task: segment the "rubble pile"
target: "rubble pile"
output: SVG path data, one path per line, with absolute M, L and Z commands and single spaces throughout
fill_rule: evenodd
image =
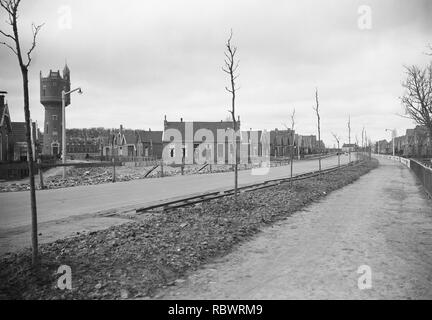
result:
M 93 185 L 112 182 L 113 174 L 113 167 L 95 167 L 81 168 L 69 167 L 67 170 L 67 178 L 63 179 L 62 174 L 58 174 L 44 177 L 44 189 L 53 189 L 86 185 Z M 154 170 L 146 177 L 146 173 L 154 167 L 128 166 L 118 166 L 116 169 L 116 182 L 148 178 L 157 178 L 162 176 L 161 168 L 159 167 Z M 219 173 L 233 171 L 233 165 L 228 165 L 214 164 L 206 167 L 199 171 L 203 165 L 184 165 L 183 175 L 198 174 Z M 0 182 L 0 192 L 6 192 L 25 191 L 30 190 L 30 186 L 28 182 L 9 182 Z M 181 175 L 181 166 L 164 166 L 163 171 L 163 176 L 170 176 Z M 246 170 L 251 168 L 252 164 L 239 164 L 239 170 Z M 36 188 L 40 190 L 39 176 L 36 174 Z M 271 166 L 278 166 L 280 163 L 271 163 Z

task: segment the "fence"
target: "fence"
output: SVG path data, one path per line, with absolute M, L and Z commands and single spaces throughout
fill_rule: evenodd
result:
M 410 163 L 410 167 L 416 175 L 417 177 L 422 183 L 428 194 L 432 197 L 432 169 L 427 167 L 419 162 L 415 160 L 411 160 Z
M 413 159 L 409 159 L 397 156 L 374 154 L 377 156 L 399 162 L 403 164 L 412 170 L 420 181 L 424 187 L 429 196 L 432 198 L 432 169 L 426 166 L 418 161 Z

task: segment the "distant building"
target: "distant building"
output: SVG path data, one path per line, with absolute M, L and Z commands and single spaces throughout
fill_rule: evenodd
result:
M 5 100 L 5 94 L 8 93 L 4 91 L 0 91 L 0 162 L 8 162 L 11 158 L 10 152 L 11 146 L 11 141 L 10 137 L 12 133 L 12 128 L 10 116 L 8 106 Z
M 27 155 L 28 157 L 27 149 L 26 122 L 12 122 L 12 132 L 11 139 L 13 143 L 13 161 L 27 161 Z M 31 122 L 31 132 L 30 136 L 33 154 L 34 156 L 37 155 L 38 145 L 39 140 L 37 134 L 38 131 L 36 122 Z
M 152 131 L 150 128 L 148 131 L 142 130 L 135 130 L 138 136 L 137 147 L 137 156 L 142 157 L 151 157 L 157 159 L 161 159 L 163 150 L 163 143 L 162 141 L 163 131 Z
M 294 143 L 293 141 L 295 136 L 295 132 L 290 129 L 284 130 L 279 130 L 277 129 L 270 131 L 270 155 L 274 157 L 287 157 L 291 155 L 291 147 Z
M 381 140 L 376 142 L 376 146 L 375 148 L 379 154 L 390 154 L 392 151 L 392 147 L 390 143 L 386 140 Z
M 160 159 L 162 156 L 163 145 L 162 140 L 163 131 L 152 131 L 124 129 L 121 124 L 118 130 L 113 129 L 109 131 L 108 134 L 100 139 L 101 151 L 103 156 L 126 157 L 148 157 L 156 159 Z
M 138 136 L 135 131 L 131 130 L 124 130 L 123 125 L 120 125 L 120 130 L 111 130 L 108 135 L 108 139 L 104 139 L 103 150 L 103 156 L 112 156 L 117 157 L 121 156 L 126 157 L 133 157 L 137 155 L 137 150 Z
M 164 152 L 168 152 L 163 156 L 164 160 L 170 161 L 169 158 L 174 162 L 184 158 L 192 159 L 196 163 L 199 158 L 201 163 L 206 161 L 210 163 L 235 163 L 234 154 L 235 147 L 233 142 L 233 137 L 226 136 L 223 141 L 218 141 L 218 130 L 225 132 L 230 132 L 227 130 L 233 129 L 233 125 L 232 121 L 209 122 L 184 122 L 182 118 L 178 121 L 167 121 L 165 115 L 164 124 L 163 142 Z M 178 132 L 179 137 L 174 137 L 169 134 L 172 132 Z M 237 123 L 240 129 L 240 118 Z M 188 128 L 192 130 L 189 132 Z
M 343 144 L 342 149 L 341 147 L 343 153 L 344 152 L 353 152 L 357 150 L 357 145 L 355 144 Z
M 317 141 L 316 135 L 299 135 L 298 139 L 299 139 L 300 154 L 303 155 L 313 154 L 317 154 L 321 152 L 324 152 L 325 148 L 325 144 L 321 141 Z
M 59 156 L 61 154 L 62 146 L 62 91 L 70 91 L 70 71 L 67 65 L 65 65 L 62 75 L 60 75 L 60 71 L 50 71 L 47 77 L 43 77 L 40 71 L 40 102 L 45 108 L 45 119 L 44 124 L 43 147 L 42 151 L 43 155 Z M 66 106 L 70 104 L 70 95 L 67 95 L 65 101 Z

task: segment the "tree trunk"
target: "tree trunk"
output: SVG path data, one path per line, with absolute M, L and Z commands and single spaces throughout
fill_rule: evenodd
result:
M 34 160 L 32 144 L 31 138 L 32 128 L 30 116 L 29 103 L 28 76 L 28 72 L 27 67 L 21 66 L 21 70 L 23 78 L 24 103 L 24 107 L 26 128 L 26 139 L 27 145 L 28 163 L 30 183 L 31 212 L 31 217 L 32 227 L 31 231 L 32 245 L 32 262 L 34 266 L 38 264 L 38 242 L 37 219 L 36 196 L 35 188 L 34 167 Z

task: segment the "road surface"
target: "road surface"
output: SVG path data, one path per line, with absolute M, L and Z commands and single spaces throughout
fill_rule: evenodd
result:
M 221 173 L 178 176 L 145 179 L 114 183 L 37 191 L 37 199 L 38 219 L 39 223 L 99 212 L 124 207 L 133 207 L 161 200 L 203 192 L 233 187 L 233 172 Z M 30 201 L 29 192 L 16 192 L 0 193 L 0 236 L 9 229 L 30 225 Z M 252 175 L 250 170 L 239 171 L 239 184 L 247 184 L 275 178 L 289 176 L 289 166 L 271 168 L 269 173 L 265 175 Z M 318 170 L 318 160 L 295 161 L 293 173 L 297 174 Z M 337 156 L 321 160 L 323 168 L 337 165 Z M 348 163 L 348 156 L 341 156 L 341 163 Z
M 265 229 L 252 240 L 240 246 L 236 251 L 193 273 L 183 283 L 160 292 L 157 297 L 166 299 L 432 299 L 432 202 L 427 196 L 411 171 L 403 165 L 380 158 L 380 167 L 367 174 L 354 183 L 332 193 L 327 197 L 273 226 Z M 368 275 L 356 273 L 362 265 L 369 269 L 371 277 L 358 287 L 359 277 Z

